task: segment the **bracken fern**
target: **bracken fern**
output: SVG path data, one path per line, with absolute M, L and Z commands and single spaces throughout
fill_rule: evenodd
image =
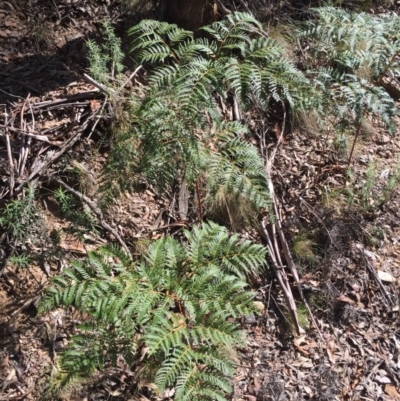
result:
M 64 372 L 63 384 L 90 374 L 110 363 L 115 365 L 118 356 L 122 356 L 129 365 L 144 365 L 148 374 L 155 373 L 149 378 L 156 383 L 159 393 L 170 387 L 176 387 L 175 400 L 224 400 L 231 389 L 229 378 L 234 369 L 232 358 L 234 349 L 244 341 L 234 319 L 253 312 L 253 295 L 247 288 L 245 277 L 255 273 L 265 264 L 265 249 L 248 241 L 240 241 L 236 235 L 230 236 L 224 228 L 212 223 L 204 223 L 201 227 L 185 232 L 187 242 L 186 246 L 169 237 L 152 243 L 141 261 L 133 264 L 129 258 L 116 248 L 101 248 L 98 252 L 90 253 L 86 260 L 74 263 L 63 275 L 55 278 L 40 304 L 40 313 L 61 305 L 66 307 L 72 305 L 89 316 L 79 335 L 74 337 L 62 356 L 61 367 Z
M 204 28 L 207 37 L 195 38 L 192 32 L 186 31 L 172 24 L 149 20 L 144 20 L 129 31 L 133 39 L 132 51 L 138 60 L 150 68 L 145 93 L 133 99 L 131 112 L 132 122 L 130 128 L 119 137 L 107 165 L 105 177 L 106 182 L 115 181 L 125 188 L 142 179 L 162 190 L 176 181 L 181 182 L 184 178 L 189 185 L 204 177 L 208 200 L 214 195 L 222 192 L 251 203 L 255 208 L 268 206 L 268 193 L 262 161 L 256 149 L 244 138 L 248 128 L 238 122 L 226 122 L 217 104 L 217 95 L 223 99 L 236 98 L 243 111 L 255 106 L 261 107 L 267 112 L 270 101 L 282 101 L 299 108 L 308 106 L 309 100 L 307 93 L 310 87 L 308 80 L 295 66 L 284 57 L 284 48 L 277 42 L 264 36 L 260 23 L 252 16 L 244 13 L 234 13 Z M 125 171 L 121 178 L 121 167 Z

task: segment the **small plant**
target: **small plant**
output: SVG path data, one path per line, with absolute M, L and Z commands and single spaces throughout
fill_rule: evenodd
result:
M 31 256 L 25 253 L 21 253 L 23 254 L 15 255 L 14 255 L 9 258 L 9 262 L 19 268 L 27 268 L 32 263 L 32 259 Z
M 319 111 L 330 121 L 332 126 L 336 126 L 338 121 L 340 126 L 354 129 L 355 135 L 348 159 L 348 166 L 350 166 L 357 141 L 363 129 L 365 119 L 367 115 L 374 115 L 384 123 L 389 133 L 394 135 L 395 131 L 394 116 L 398 113 L 393 100 L 385 90 L 383 84 L 385 78 L 394 76 L 399 69 L 398 58 L 400 51 L 400 17 L 394 14 L 375 15 L 363 13 L 355 13 L 331 7 L 322 7 L 315 9 L 317 19 L 306 22 L 306 28 L 300 32 L 300 37 L 307 39 L 311 50 L 312 56 L 309 67 L 309 75 L 317 91 L 321 91 L 321 99 Z
M 34 192 L 34 188 L 30 187 L 24 192 L 21 198 L 12 201 L 6 205 L 4 209 L 0 213 L 0 224 L 17 244 L 23 243 L 28 237 L 34 237 L 38 230 L 39 229 L 40 215 L 35 205 Z
M 67 349 L 62 355 L 61 366 L 63 384 L 89 375 L 111 363 L 115 365 L 120 354 L 130 366 L 139 364 L 148 380 L 156 383 L 158 392 L 163 392 L 166 388 L 175 387 L 175 400 L 225 400 L 231 389 L 229 378 L 234 370 L 232 359 L 235 347 L 243 343 L 243 338 L 234 319 L 255 312 L 252 293 L 248 289 L 245 277 L 255 273 L 265 264 L 265 249 L 248 241 L 240 241 L 237 236 L 230 236 L 226 229 L 213 223 L 204 223 L 201 227 L 185 232 L 187 244 L 183 246 L 170 236 L 152 243 L 140 262 L 132 263 L 127 256 L 115 248 L 101 248 L 98 252 L 90 253 L 86 260 L 74 262 L 63 276 L 56 277 L 41 302 L 40 312 L 47 311 L 60 305 L 73 306 L 89 316 L 81 330 L 81 334 L 73 338 Z
M 308 309 L 307 308 L 304 304 L 300 303 L 297 303 L 297 310 L 299 323 L 301 326 L 302 327 L 308 328 L 310 324 L 309 322 L 310 318 Z
M 383 192 L 381 200 L 383 202 L 387 202 L 393 195 L 400 181 L 400 165 L 398 165 L 394 167 L 393 171 L 389 176 L 388 180 L 383 190 Z
M 385 76 L 394 77 L 400 67 L 397 57 L 400 53 L 400 18 L 396 13 L 376 14 L 361 12 L 353 12 L 332 7 L 321 7 L 314 9 L 317 19 L 306 22 L 306 27 L 299 35 L 309 38 L 314 57 L 320 61 L 328 61 L 334 68 L 342 73 L 357 74 L 362 71 L 363 76 L 370 76 L 380 86 Z M 365 73 L 365 68 L 369 69 L 369 73 Z
M 362 205 L 367 209 L 371 207 L 374 204 L 372 191 L 376 183 L 377 177 L 376 169 L 374 164 L 370 163 L 365 173 L 365 180 L 363 184 L 358 192 Z
M 303 261 L 311 264 L 315 264 L 317 260 L 317 256 L 315 252 L 317 245 L 310 237 L 310 233 L 303 230 L 298 233 L 295 238 L 293 242 L 292 249 L 293 254 L 299 261 Z
M 340 131 L 336 136 L 333 143 L 335 148 L 341 158 L 347 156 L 348 145 L 347 144 L 347 138 L 344 132 Z
M 132 99 L 131 122 L 128 130 L 117 138 L 109 158 L 105 173 L 105 181 L 117 182 L 121 188 L 132 187 L 135 183 L 144 181 L 156 187 L 161 191 L 184 179 L 192 191 L 200 182 L 205 184 L 200 190 L 205 195 L 208 205 L 221 205 L 218 199 L 223 191 L 226 197 L 233 196 L 236 204 L 243 200 L 250 203 L 257 213 L 259 207 L 268 208 L 268 191 L 263 162 L 256 148 L 246 140 L 249 134 L 247 127 L 237 121 L 226 121 L 219 108 L 217 98 L 235 100 L 243 111 L 262 106 L 266 113 L 271 102 L 284 102 L 295 108 L 308 104 L 308 80 L 285 56 L 285 48 L 275 40 L 265 37 L 260 23 L 251 15 L 237 12 L 227 16 L 223 20 L 204 27 L 204 37 L 196 38 L 193 32 L 186 31 L 173 24 L 146 19 L 128 31 L 133 37 L 132 51 L 138 62 L 151 67 L 143 93 Z
M 65 217 L 72 223 L 69 229 L 71 231 L 79 236 L 80 236 L 84 233 L 96 231 L 96 220 L 90 212 L 83 209 L 76 201 L 73 195 L 68 192 L 63 188 L 59 187 L 54 193 L 56 199 L 60 206 L 62 212 Z M 55 239 L 54 235 L 52 239 Z
M 309 312 L 307 308 L 304 304 L 300 302 L 296 302 L 296 308 L 298 321 L 302 328 L 309 328 L 310 324 L 309 323 Z M 292 334 L 296 333 L 296 330 L 290 315 L 286 310 L 282 316 L 281 325 L 282 323 L 282 329 L 287 331 L 286 334 L 289 337 L 291 332 Z
M 370 233 L 370 237 L 368 238 L 371 245 L 377 245 L 378 242 L 383 240 L 385 237 L 385 230 L 380 227 L 374 226 L 372 226 L 369 231 Z
M 73 211 L 75 204 L 73 196 L 69 193 L 63 188 L 59 187 L 54 193 L 56 199 L 60 206 L 62 213 L 67 215 L 71 213 Z
M 86 43 L 89 51 L 88 56 L 90 67 L 89 72 L 94 79 L 107 87 L 118 88 L 121 84 L 123 67 L 122 63 L 124 55 L 121 49 L 121 39 L 116 36 L 114 30 L 109 21 L 103 21 L 103 43 L 100 45 L 89 39 Z

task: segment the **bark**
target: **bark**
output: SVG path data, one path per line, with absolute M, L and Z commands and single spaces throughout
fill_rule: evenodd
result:
M 194 31 L 198 30 L 201 27 L 208 24 L 207 17 L 206 7 L 209 2 L 208 0 L 168 0 L 166 10 L 165 20 L 171 23 L 175 23 L 182 28 L 187 30 Z

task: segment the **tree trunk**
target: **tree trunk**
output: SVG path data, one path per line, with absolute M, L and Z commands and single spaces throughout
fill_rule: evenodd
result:
M 165 20 L 171 23 L 175 23 L 180 27 L 187 30 L 194 31 L 198 30 L 201 27 L 210 22 L 207 19 L 207 7 L 206 7 L 210 0 L 168 0 L 166 10 Z

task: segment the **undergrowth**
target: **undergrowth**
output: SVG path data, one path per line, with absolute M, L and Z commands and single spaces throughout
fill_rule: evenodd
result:
M 34 238 L 40 229 L 41 216 L 36 206 L 35 199 L 35 192 L 32 187 L 28 187 L 28 189 L 22 194 L 20 198 L 14 200 L 7 204 L 4 209 L 0 211 L 0 225 L 3 227 L 10 238 L 17 245 L 22 243 L 29 238 Z
M 224 228 L 212 223 L 203 223 L 201 227 L 185 232 L 186 243 L 181 243 L 170 237 L 153 242 L 140 260 L 132 263 L 128 257 L 116 248 L 108 247 L 89 254 L 85 260 L 73 263 L 71 268 L 65 271 L 63 276 L 56 277 L 41 302 L 39 313 L 61 305 L 65 307 L 72 306 L 89 315 L 80 329 L 80 334 L 74 337 L 62 357 L 60 364 L 59 378 L 64 386 L 88 376 L 110 364 L 116 365 L 118 357 L 122 357 L 131 368 L 135 365 L 142 365 L 142 375 L 157 384 L 157 391 L 161 393 L 167 388 L 175 386 L 175 400 L 226 400 L 225 396 L 231 392 L 230 377 L 234 370 L 234 349 L 243 343 L 243 337 L 235 322 L 237 318 L 254 313 L 253 293 L 249 291 L 245 276 L 258 273 L 265 264 L 265 251 L 263 247 L 230 235 Z
M 82 238 L 85 233 L 95 233 L 98 228 L 96 220 L 92 213 L 84 208 L 80 203 L 78 203 L 74 196 L 61 187 L 60 187 L 54 191 L 55 198 L 58 203 L 64 218 L 66 218 L 70 223 L 69 228 L 68 226 L 67 231 L 72 232 L 80 238 Z
M 61 357 L 55 387 L 71 385 L 117 362 L 121 357 L 133 372 L 138 367 L 137 384 L 142 377 L 156 386 L 158 393 L 174 387 L 176 400 L 225 400 L 232 389 L 229 379 L 234 370 L 234 349 L 244 342 L 235 320 L 254 311 L 253 296 L 246 283 L 246 277 L 259 271 L 265 265 L 265 249 L 228 233 L 227 229 L 214 223 L 200 222 L 205 217 L 212 217 L 236 229 L 242 225 L 255 224 L 260 210 L 268 211 L 270 203 L 265 164 L 245 117 L 256 109 L 265 120 L 272 115 L 278 105 L 290 117 L 312 115 L 313 128 L 336 135 L 335 145 L 340 153 L 348 158 L 347 180 L 351 182 L 351 164 L 354 148 L 367 116 L 376 116 L 390 132 L 394 131 L 393 118 L 397 112 L 393 101 L 383 87 L 383 78 L 398 73 L 399 22 L 396 16 L 374 16 L 327 7 L 315 10 L 315 18 L 303 26 L 299 38 L 309 47 L 312 56 L 304 60 L 306 68 L 302 71 L 288 58 L 284 42 L 268 38 L 259 22 L 249 14 L 236 12 L 204 28 L 202 38 L 167 22 L 144 20 L 129 31 L 132 38 L 131 54 L 137 66 L 141 65 L 146 72 L 124 106 L 124 122 L 115 133 L 107 162 L 103 172 L 101 189 L 104 207 L 123 191 L 151 185 L 160 196 L 183 182 L 197 201 L 199 227 L 185 232 L 181 242 L 169 236 L 154 242 L 138 245 L 138 259 L 133 262 L 117 248 L 107 247 L 89 254 L 85 260 L 73 262 L 71 268 L 55 279 L 41 302 L 40 313 L 60 306 L 73 307 L 88 315 L 86 320 Z M 120 44 L 110 25 L 106 24 L 104 45 L 89 42 L 91 73 L 100 83 L 116 92 L 120 89 L 123 55 Z M 347 187 L 336 192 L 338 200 L 367 207 L 373 193 L 376 175 L 371 167 L 361 188 Z M 316 263 L 315 245 L 311 237 L 300 232 L 293 245 L 293 251 L 298 260 Z M 72 215 L 75 207 L 72 196 L 59 190 L 56 195 L 64 213 Z M 389 178 L 381 199 L 388 199 L 396 186 L 399 175 L 395 172 Z M 326 201 L 333 203 L 335 194 L 325 190 Z M 300 317 L 306 322 L 310 316 L 300 307 Z M 352 146 L 346 145 L 349 134 L 355 134 Z M 225 104 L 232 104 L 232 110 L 222 110 Z

